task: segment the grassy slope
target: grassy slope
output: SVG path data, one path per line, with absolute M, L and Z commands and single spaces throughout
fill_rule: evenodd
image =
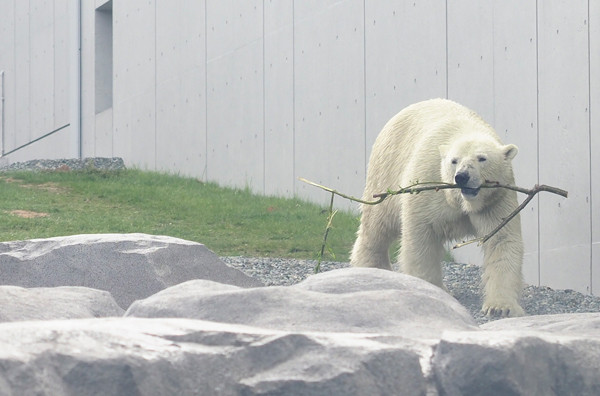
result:
M 136 170 L 129 170 L 116 173 L 86 172 L 19 172 L 0 175 L 0 240 L 4 241 L 87 233 L 123 233 L 138 232 L 173 236 L 203 243 L 220 255 L 236 255 L 304 258 L 315 258 L 320 248 L 327 215 L 324 208 L 299 200 L 257 196 L 245 190 L 221 188 L 213 184 L 202 183 L 194 179 Z M 338 261 L 346 261 L 359 222 L 355 215 L 339 212 L 334 220 L 334 227 L 329 235 L 328 246 Z M 19 210 L 47 214 L 47 217 L 23 218 L 11 211 Z

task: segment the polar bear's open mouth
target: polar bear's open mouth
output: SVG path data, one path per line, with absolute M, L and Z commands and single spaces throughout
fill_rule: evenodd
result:
M 461 188 L 461 190 L 462 193 L 465 197 L 470 198 L 477 196 L 480 190 L 480 188 L 472 188 L 465 187 Z

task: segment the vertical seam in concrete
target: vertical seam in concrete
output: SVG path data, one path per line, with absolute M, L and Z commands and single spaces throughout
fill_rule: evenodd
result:
M 492 43 L 491 48 L 492 85 L 492 122 L 495 129 L 496 125 L 496 89 L 495 58 L 495 54 L 496 50 L 495 43 L 495 21 L 494 2 L 490 3 L 491 11 L 491 39 Z
M 592 59 L 591 44 L 591 32 L 590 23 L 591 25 L 590 2 L 588 0 L 587 7 L 587 34 L 588 56 L 588 139 L 589 161 L 589 189 L 590 229 L 590 256 L 589 267 L 590 284 L 589 293 L 593 295 L 593 227 L 594 223 L 593 212 L 593 178 L 592 174 L 593 170 L 592 165 L 592 118 L 592 98 L 591 85 L 592 81 L 591 64 Z
M 158 90 L 157 88 L 158 80 L 157 76 L 158 72 L 157 64 L 158 66 L 157 55 L 157 38 L 158 34 L 157 15 L 157 0 L 155 0 L 154 3 L 154 69 L 154 109 L 154 170 L 157 170 L 158 157 L 157 146 L 157 134 L 158 136 L 157 123 L 158 116 L 157 107 L 157 94 Z
M 539 185 L 540 167 L 540 118 L 539 109 L 540 111 L 539 94 L 540 81 L 539 70 L 539 40 L 540 36 L 539 31 L 539 2 L 536 0 L 536 11 L 535 15 L 536 33 L 536 142 L 537 140 L 536 149 L 536 160 L 537 164 L 536 169 L 537 169 L 536 174 L 537 182 Z M 538 236 L 537 241 L 537 272 L 538 282 L 537 286 L 541 286 L 541 238 L 540 225 L 541 227 L 540 218 L 540 200 L 538 195 L 537 200 L 537 232 Z
M 56 9 L 55 4 L 56 3 L 52 2 L 52 18 L 53 24 L 52 28 L 53 32 L 52 33 L 53 37 L 52 38 L 52 49 L 53 65 L 52 88 L 52 101 L 53 99 L 52 108 L 52 129 L 54 129 L 56 122 L 56 44 L 55 46 L 56 40 Z
M 76 47 L 77 55 L 77 116 L 76 124 L 77 148 L 77 155 L 80 160 L 83 156 L 83 131 L 82 127 L 83 119 L 83 103 L 82 99 L 83 93 L 83 64 L 82 41 L 82 0 L 77 0 L 77 13 L 76 17 L 77 21 L 77 49 Z
M 448 17 L 448 0 L 446 0 L 445 3 L 445 59 L 446 63 L 445 72 L 445 96 L 447 100 L 449 97 L 449 52 L 448 48 L 449 42 L 449 34 L 448 24 L 449 26 Z
M 14 137 L 13 142 L 16 142 L 17 126 L 17 121 L 16 116 L 17 112 L 16 97 L 16 86 L 17 84 L 16 79 L 17 71 L 16 67 L 17 51 L 16 28 L 17 23 L 16 16 L 17 16 L 16 5 L 17 0 L 14 0 L 13 3 L 13 71 L 12 69 L 14 84 L 13 95 L 12 95 L 14 103 L 13 108 L 14 108 L 13 121 L 13 135 Z M 3 149 L 2 155 L 5 155 L 6 147 L 6 140 L 4 137 L 3 145 L 2 149 Z M 6 100 L 2 107 L 5 107 Z M 13 143 L 12 148 L 16 145 Z M 5 132 L 3 129 L 3 135 Z
M 262 143 L 263 149 L 263 159 L 262 163 L 263 167 L 263 175 L 262 192 L 264 196 L 266 193 L 266 113 L 265 115 L 266 109 L 265 110 L 266 103 L 266 85 L 265 80 L 266 74 L 265 69 L 266 71 L 265 63 L 266 59 L 265 52 L 265 43 L 266 39 L 265 30 L 265 5 L 263 0 L 262 5 L 262 125 L 263 139 Z
M 31 70 L 31 60 L 32 56 L 31 47 L 31 36 L 32 38 L 31 29 L 31 0 L 29 0 L 28 3 L 27 21 L 28 33 L 27 41 L 28 49 L 27 75 L 28 83 L 28 107 L 30 110 L 28 116 L 28 128 L 27 142 L 32 141 L 32 113 L 31 109 L 32 95 Z
M 209 149 L 208 144 L 209 140 L 208 121 L 209 114 L 208 111 L 208 41 L 207 37 L 208 31 L 208 22 L 207 9 L 208 11 L 207 2 L 209 0 L 204 0 L 204 50 L 205 54 L 204 63 L 205 63 L 204 76 L 205 104 L 204 102 L 205 124 L 205 164 L 204 175 L 205 181 L 208 181 L 208 155 Z
M 296 95 L 295 54 L 295 2 L 296 1 L 292 0 L 292 58 L 291 63 L 292 61 L 292 175 L 292 193 L 295 198 L 297 191 L 296 187 L 297 183 L 296 178 Z
M 363 120 L 364 124 L 363 133 L 363 148 L 364 178 L 366 181 L 367 167 L 367 149 L 367 97 L 367 40 L 366 17 L 366 0 L 363 0 L 363 105 L 364 109 Z

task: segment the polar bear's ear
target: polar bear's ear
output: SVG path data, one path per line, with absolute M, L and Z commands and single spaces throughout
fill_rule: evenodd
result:
M 502 151 L 504 155 L 504 159 L 511 160 L 517 155 L 518 151 L 518 147 L 517 146 L 513 144 L 509 144 L 502 147 Z
M 449 150 L 450 146 L 448 145 L 440 145 L 439 148 L 439 152 L 441 156 L 441 157 L 445 157 Z

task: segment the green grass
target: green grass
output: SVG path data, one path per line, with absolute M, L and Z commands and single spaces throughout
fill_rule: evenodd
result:
M 258 196 L 246 190 L 223 188 L 211 183 L 203 183 L 194 179 L 137 170 L 127 170 L 119 172 L 15 172 L 0 174 L 0 240 L 5 241 L 89 233 L 129 233 L 136 232 L 177 237 L 202 243 L 219 255 L 303 258 L 315 259 L 319 253 L 327 218 L 327 208 L 300 200 Z M 328 238 L 329 254 L 324 258 L 346 261 L 359 223 L 357 216 L 346 212 L 338 212 Z M 21 216 L 33 212 L 46 216 L 27 218 Z M 17 210 L 28 212 L 18 214 Z

